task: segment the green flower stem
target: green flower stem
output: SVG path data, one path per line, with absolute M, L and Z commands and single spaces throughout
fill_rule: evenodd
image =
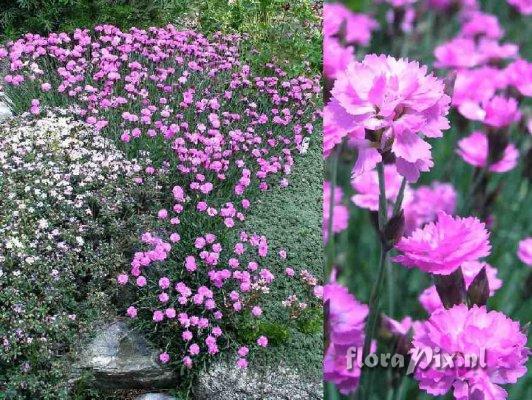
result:
M 333 228 L 333 223 L 335 195 L 335 190 L 337 182 L 338 158 L 339 158 L 340 146 L 337 146 L 333 154 L 331 154 L 331 164 L 330 177 L 331 177 L 329 185 L 330 190 L 329 203 L 330 201 L 328 213 L 329 217 L 327 229 L 328 236 L 327 249 L 327 253 L 326 278 L 330 275 L 334 262 L 335 258 L 335 244 Z
M 379 301 L 381 289 L 383 283 L 385 270 L 388 263 L 388 251 L 381 239 L 380 246 L 380 258 L 377 279 L 374 284 L 370 295 L 369 304 L 369 313 L 366 325 L 365 337 L 363 351 L 363 360 L 369 354 L 371 346 L 371 342 L 374 337 L 379 313 Z M 384 166 L 382 162 L 377 165 L 377 169 L 379 184 L 379 212 L 378 219 L 380 232 L 383 232 L 387 222 L 387 211 L 386 192 L 384 174 Z M 368 380 L 368 369 L 363 369 L 362 371 L 359 392 L 361 399 L 369 399 L 370 380 Z M 393 210 L 394 216 L 400 211 L 406 186 L 406 179 L 403 179 Z M 388 285 L 389 297 L 391 304 L 394 296 L 393 285 L 393 275 L 390 264 L 388 278 L 389 283 Z

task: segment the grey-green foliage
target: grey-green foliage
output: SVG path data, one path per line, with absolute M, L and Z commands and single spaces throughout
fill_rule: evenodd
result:
M 299 280 L 287 277 L 284 273 L 286 267 L 291 266 L 297 273 L 305 268 L 322 282 L 323 270 L 323 246 L 321 234 L 322 202 L 322 172 L 323 168 L 321 152 L 322 141 L 320 135 L 315 134 L 312 138 L 310 147 L 307 153 L 298 157 L 287 188 L 277 187 L 260 198 L 246 221 L 246 231 L 263 234 L 268 238 L 271 251 L 274 255 L 268 266 L 276 277 L 275 292 L 271 292 L 271 299 L 264 311 L 265 321 L 278 329 L 286 328 L 287 340 L 272 347 L 272 351 L 262 353 L 255 361 L 259 364 L 285 362 L 313 376 L 321 376 L 322 350 L 323 345 L 321 305 L 315 307 L 296 321 L 290 320 L 288 311 L 280 304 L 288 295 L 296 293 L 303 300 L 311 297 L 306 286 Z M 287 260 L 282 260 L 276 255 L 281 248 L 287 250 Z

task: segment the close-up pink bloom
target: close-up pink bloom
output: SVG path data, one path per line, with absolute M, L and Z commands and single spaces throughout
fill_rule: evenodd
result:
M 346 229 L 348 225 L 349 213 L 348 207 L 342 203 L 343 199 L 343 190 L 339 187 L 335 187 L 334 196 L 332 226 L 332 233 L 338 233 Z M 326 180 L 323 184 L 323 215 L 322 226 L 324 243 L 328 240 L 328 230 L 330 218 L 330 204 L 331 196 L 330 183 Z
M 365 57 L 362 62 L 352 62 L 346 69 L 338 75 L 332 90 L 333 102 L 329 103 L 337 116 L 344 115 L 338 120 L 348 132 L 362 125 L 370 135 L 364 136 L 359 143 L 359 158 L 355 166 L 355 174 L 372 169 L 382 158 L 381 154 L 389 151 L 396 157 L 397 171 L 411 182 L 415 182 L 419 177 L 421 171 L 428 171 L 432 166 L 431 146 L 425 141 L 423 137 L 437 138 L 443 135 L 442 131 L 449 128 L 449 123 L 446 117 L 451 99 L 445 94 L 443 81 L 428 73 L 427 68 L 414 61 L 403 59 L 396 59 L 390 56 L 373 54 Z
M 465 162 L 476 167 L 481 168 L 486 167 L 489 156 L 489 152 L 488 137 L 483 132 L 475 131 L 470 135 L 462 139 L 458 143 L 458 147 L 457 152 Z M 489 164 L 489 171 L 494 172 L 502 173 L 512 170 L 517 164 L 519 156 L 519 152 L 515 146 L 511 143 L 505 147 L 500 159 Z
M 528 353 L 526 346 L 527 338 L 520 330 L 520 325 L 500 312 L 487 310 L 485 306 L 479 307 L 475 305 L 470 309 L 463 303 L 450 309 L 439 309 L 430 316 L 429 320 L 416 325 L 412 345 L 411 353 L 420 355 L 420 361 L 414 375 L 421 389 L 434 396 L 441 396 L 451 391 L 456 400 L 503 400 L 507 398 L 507 393 L 499 384 L 516 383 L 518 379 L 526 373 L 526 364 Z M 440 354 L 453 355 L 454 363 L 440 368 L 434 364 L 433 359 L 427 360 L 423 352 L 436 351 L 437 348 Z M 473 356 L 477 357 L 477 361 L 484 356 L 485 368 L 472 368 L 465 364 Z
M 409 237 L 404 237 L 397 243 L 396 248 L 401 254 L 392 259 L 408 268 L 416 267 L 427 273 L 448 275 L 455 271 L 462 263 L 469 261 L 475 261 L 490 254 L 491 247 L 489 240 L 489 234 L 484 224 L 474 217 L 453 217 L 440 210 L 438 214 L 437 221 L 426 224 L 423 228 L 417 228 Z
M 517 254 L 520 260 L 528 266 L 532 266 L 532 237 L 528 237 L 519 242 Z
M 346 394 L 353 392 L 357 388 L 360 377 L 360 368 L 354 363 L 353 368 L 348 371 L 346 352 L 349 347 L 359 347 L 363 346 L 364 338 L 364 330 L 365 320 L 368 313 L 368 307 L 360 302 L 343 286 L 337 283 L 330 283 L 324 286 L 324 301 L 328 308 L 327 334 L 329 339 L 329 344 L 323 361 L 324 379 L 334 383 L 341 393 Z

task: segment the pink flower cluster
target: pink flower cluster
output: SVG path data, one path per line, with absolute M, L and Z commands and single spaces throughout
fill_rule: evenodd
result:
M 5 78 L 6 90 L 20 100 L 19 92 L 42 93 L 40 98 L 18 106 L 24 110 L 29 106 L 35 115 L 55 97 L 70 105 L 73 112 L 96 130 L 119 141 L 133 153 L 149 157 L 162 167 L 149 165 L 135 181 L 140 185 L 150 176 L 166 178 L 165 186 L 169 188 L 164 204 L 154 215 L 154 229 L 141 235 L 139 247 L 131 259 L 130 271 L 117 275 L 118 285 L 131 285 L 137 290 L 138 298 L 125 312 L 129 317 L 148 320 L 168 344 L 160 357 L 161 363 L 176 362 L 190 369 L 201 355 L 214 355 L 235 340 L 228 340 L 239 316 L 247 315 L 255 319 L 263 317 L 261 300 L 271 289 L 276 276 L 265 266 L 269 248 L 266 236 L 241 232 L 235 244 L 228 239 L 245 219 L 255 195 L 277 184 L 284 188 L 289 181 L 278 177 L 291 174 L 295 152 L 303 152 L 314 127 L 317 116 L 317 97 L 321 90 L 318 78 L 290 77 L 274 64 L 267 64 L 271 76 L 254 76 L 249 66 L 242 64 L 238 51 L 240 39 L 237 35 L 214 34 L 210 40 L 194 31 L 179 31 L 171 25 L 159 28 L 121 30 L 114 26 L 102 25 L 93 30 L 77 29 L 72 34 L 54 33 L 47 36 L 28 34 L 0 49 L 0 61 L 7 58 L 9 71 Z M 237 365 L 242 368 L 247 366 L 246 356 L 249 348 L 240 347 Z M 268 337 L 261 335 L 256 342 L 256 347 L 268 347 Z
M 463 14 L 461 30 L 455 38 L 437 47 L 434 52 L 436 59 L 436 66 L 454 70 L 454 89 L 452 99 L 452 104 L 462 116 L 469 120 L 482 122 L 488 135 L 500 135 L 512 125 L 519 122 L 522 117 L 518 98 L 532 95 L 532 64 L 519 57 L 519 46 L 512 43 L 501 43 L 504 33 L 496 16 L 478 11 Z M 484 131 L 476 131 L 460 141 L 458 153 L 466 162 L 479 168 L 489 167 L 492 172 L 507 172 L 515 167 L 519 155 L 516 147 L 511 143 L 490 143 Z

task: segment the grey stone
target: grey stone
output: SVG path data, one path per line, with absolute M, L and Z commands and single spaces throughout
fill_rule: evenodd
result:
M 320 378 L 312 379 L 301 374 L 297 370 L 281 365 L 265 366 L 254 369 L 252 365 L 246 369 L 240 369 L 236 367 L 234 362 L 223 360 L 212 364 L 208 370 L 199 374 L 198 381 L 194 394 L 196 400 L 319 400 L 323 399 L 323 386 Z
M 0 122 L 12 117 L 12 113 L 8 106 L 4 103 L 0 102 Z
M 135 398 L 135 400 L 178 400 L 174 397 L 163 393 L 149 393 L 141 395 Z
M 170 369 L 157 362 L 159 352 L 151 348 L 147 340 L 140 334 L 130 329 L 124 321 L 119 320 L 106 325 L 98 330 L 94 338 L 82 352 L 77 367 L 88 370 L 93 373 L 95 380 L 94 385 L 101 388 L 108 389 L 159 388 L 167 388 L 176 387 L 178 383 L 177 375 Z

